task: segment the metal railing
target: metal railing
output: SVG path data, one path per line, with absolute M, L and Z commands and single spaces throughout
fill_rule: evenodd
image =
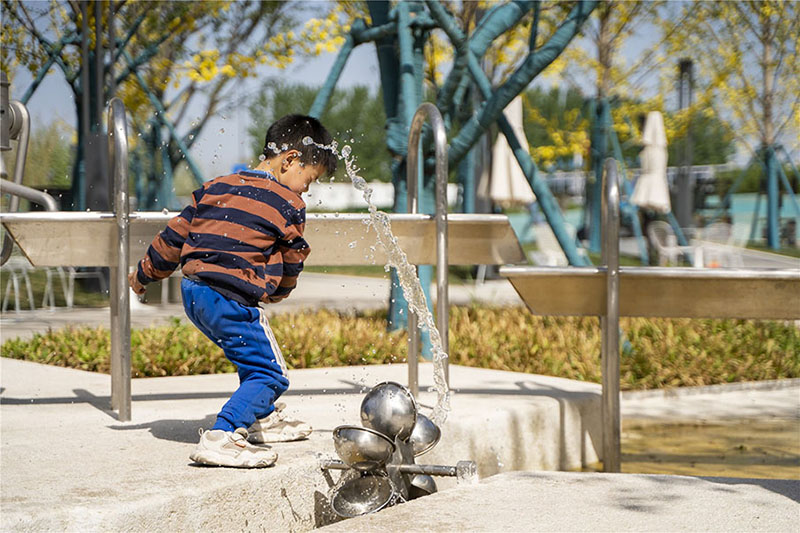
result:
M 449 353 L 448 330 L 449 307 L 448 268 L 447 190 L 448 167 L 447 140 L 443 119 L 437 108 L 432 103 L 422 103 L 412 118 L 409 134 L 407 160 L 408 213 L 418 213 L 418 195 L 419 147 L 422 128 L 426 118 L 432 123 L 435 148 L 435 211 L 436 233 L 436 278 L 437 288 L 436 323 L 441 337 L 442 349 L 445 353 Z M 408 379 L 410 391 L 417 397 L 419 390 L 418 377 L 418 360 L 420 348 L 420 334 L 417 314 L 409 308 L 408 325 L 409 340 L 408 355 Z M 444 373 L 445 381 L 449 386 L 449 363 L 444 360 Z
M 109 165 L 113 174 L 112 205 L 117 231 L 117 244 L 116 263 L 111 264 L 110 300 L 111 326 L 111 408 L 118 411 L 119 420 L 128 421 L 131 417 L 131 367 L 130 294 L 127 277 L 130 258 L 130 243 L 128 181 L 128 152 L 126 112 L 123 102 L 117 97 L 110 101 L 108 108 L 108 135 Z
M 643 316 L 650 317 L 800 319 L 800 269 L 701 269 L 695 268 L 619 267 L 619 248 L 620 198 L 616 160 L 607 159 L 604 168 L 603 198 L 601 210 L 603 232 L 602 247 L 602 266 L 588 268 L 562 267 L 502 267 L 499 272 L 511 282 L 532 313 L 541 315 L 600 316 L 602 333 L 602 387 L 603 463 L 605 472 L 619 472 L 621 468 L 620 430 L 620 385 L 619 316 Z
M 602 262 L 606 269 L 606 313 L 600 317 L 602 336 L 602 406 L 604 465 L 604 471 L 619 472 L 621 464 L 620 389 L 619 320 L 619 250 L 620 198 L 617 174 L 617 163 L 615 159 L 610 158 L 605 161 L 603 179 L 603 194 L 601 211 L 603 235 Z

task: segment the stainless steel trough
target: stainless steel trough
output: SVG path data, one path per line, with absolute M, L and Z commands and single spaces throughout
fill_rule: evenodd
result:
M 710 318 L 800 319 L 800 270 L 774 269 L 713 269 L 638 267 L 620 267 L 619 272 L 619 304 L 620 316 Z M 501 267 L 500 274 L 510 281 L 530 310 L 539 315 L 600 316 L 605 314 L 607 294 L 606 287 L 606 269 L 602 267 L 575 268 L 529 267 Z
M 0 220 L 34 266 L 105 266 L 116 264 L 118 233 L 114 214 L 105 212 L 29 212 L 25 213 L 0 213 Z M 386 257 L 381 246 L 377 243 L 375 229 L 368 225 L 368 214 L 308 214 L 305 235 L 313 251 L 307 265 L 346 265 L 385 264 Z M 448 263 L 456 265 L 489 264 L 512 264 L 524 261 L 524 254 L 506 216 L 502 215 L 449 214 L 448 219 Z M 412 264 L 434 264 L 436 260 L 436 226 L 432 217 L 424 214 L 391 214 L 390 218 L 393 232 Z M 130 214 L 130 261 L 132 266 L 142 257 L 153 238 L 176 213 L 136 212 Z

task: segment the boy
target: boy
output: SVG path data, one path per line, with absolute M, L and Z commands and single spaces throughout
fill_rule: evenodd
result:
M 329 151 L 303 142 L 306 136 L 323 145 L 331 144 L 332 137 L 317 119 L 308 116 L 287 115 L 270 126 L 266 134 L 262 161 L 255 169 L 213 179 L 193 193 L 193 204 L 185 208 L 154 240 L 135 272 L 129 275 L 130 286 L 138 294 L 142 294 L 147 283 L 167 278 L 179 265 L 183 269 L 182 294 L 185 311 L 192 322 L 222 350 L 237 367 L 241 385 L 221 410 L 212 429 L 201 433 L 200 441 L 189 459 L 202 464 L 248 468 L 272 466 L 278 458 L 276 452 L 250 443 L 282 442 L 306 438 L 311 432 L 311 426 L 281 414 L 282 405 L 274 402 L 289 386 L 284 359 L 260 303 L 275 303 L 287 297 L 294 287 L 310 249 L 303 237 L 305 222 L 305 204 L 301 197 L 313 181 L 336 170 L 336 157 Z

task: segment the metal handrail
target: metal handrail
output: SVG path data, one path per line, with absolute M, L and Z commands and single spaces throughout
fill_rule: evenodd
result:
M 441 338 L 443 352 L 449 353 L 448 331 L 449 311 L 448 269 L 447 246 L 448 239 L 447 224 L 447 194 L 448 160 L 446 131 L 442 117 L 435 105 L 426 102 L 420 105 L 413 117 L 409 132 L 407 166 L 408 211 L 416 214 L 418 210 L 418 187 L 419 147 L 422 127 L 427 117 L 433 128 L 435 148 L 435 208 L 437 260 L 436 265 L 437 291 L 437 325 Z M 409 308 L 408 325 L 409 338 L 408 361 L 409 387 L 414 396 L 419 393 L 418 378 L 419 333 L 416 314 Z M 449 365 L 446 359 L 443 364 L 445 381 L 449 386 Z
M 606 314 L 600 317 L 602 336 L 602 410 L 603 432 L 603 466 L 605 472 L 620 472 L 621 465 L 620 390 L 619 321 L 619 234 L 620 215 L 619 210 L 620 199 L 617 175 L 617 161 L 609 157 L 605 163 L 601 216 L 603 232 L 602 261 L 606 268 Z
M 12 195 L 9 205 L 9 212 L 16 212 L 19 204 L 19 196 L 40 204 L 48 208 L 48 200 L 38 195 L 34 198 L 33 189 L 22 186 L 24 171 L 30 136 L 30 115 L 25 105 L 18 101 L 11 101 L 8 106 L 8 112 L 7 123 L 1 127 L 9 129 L 9 138 L 16 138 L 18 143 L 16 156 L 13 182 L 4 183 L 5 192 Z M 0 265 L 5 264 L 8 260 L 12 252 L 13 242 L 10 235 L 5 234 L 0 252 Z M 4 161 L 0 157 L 0 177 L 5 178 L 7 174 Z M 47 195 L 51 200 L 51 196 Z M 18 188 L 13 186 L 23 187 Z
M 128 155 L 126 111 L 123 102 L 118 98 L 113 98 L 108 105 L 108 135 L 109 165 L 113 174 L 113 208 L 118 234 L 117 265 L 111 268 L 110 300 L 111 314 L 111 408 L 118 411 L 119 421 L 129 421 L 131 417 L 131 365 L 130 296 L 127 278 L 130 251 L 129 240 Z

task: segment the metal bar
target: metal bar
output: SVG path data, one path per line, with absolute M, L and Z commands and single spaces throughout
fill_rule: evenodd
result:
M 17 147 L 13 183 L 22 187 L 26 160 L 30 137 L 30 115 L 25 105 L 21 102 L 11 101 L 8 108 L 9 117 L 7 117 L 10 130 L 10 138 L 17 138 Z M 0 264 L 6 264 L 12 252 L 13 244 L 10 235 L 6 234 L 3 239 L 2 250 L 0 250 Z M 8 208 L 11 213 L 18 210 L 20 196 L 30 199 L 30 197 L 12 193 Z M 17 121 L 20 125 L 17 131 Z
M 119 421 L 129 421 L 131 417 L 131 382 L 130 307 L 127 275 L 130 258 L 129 249 L 129 240 L 128 161 L 127 124 L 124 103 L 118 98 L 113 98 L 109 104 L 108 111 L 109 163 L 114 175 L 114 201 L 113 206 L 118 240 L 116 265 L 112 268 L 112 278 L 110 299 L 111 317 L 111 362 L 112 384 L 111 396 L 112 408 L 118 410 Z
M 80 159 L 78 171 L 76 178 L 77 183 L 73 185 L 73 200 L 75 208 L 79 211 L 83 211 L 86 207 L 87 166 L 86 147 L 89 138 L 90 128 L 89 50 L 88 0 L 82 0 L 80 4 L 81 18 L 81 67 L 80 71 L 81 83 L 81 93 L 80 138 L 81 144 L 79 148 Z
M 398 464 L 396 465 L 387 465 L 387 467 L 391 467 L 405 474 L 420 474 L 445 477 L 457 477 L 457 466 L 435 465 L 405 464 Z M 352 468 L 342 461 L 333 459 L 322 460 L 320 466 L 323 470 L 348 470 Z
M 442 342 L 442 349 L 445 354 L 449 353 L 448 330 L 449 309 L 448 258 L 447 198 L 446 193 L 448 170 L 446 133 L 442 116 L 436 107 L 430 103 L 423 103 L 417 110 L 412 119 L 409 133 L 407 163 L 408 210 L 414 214 L 418 206 L 417 198 L 418 194 L 417 177 L 419 158 L 419 147 L 422 128 L 426 118 L 432 123 L 434 133 L 436 168 L 435 174 L 436 182 L 436 209 L 435 214 L 436 234 L 437 316 L 437 324 Z M 416 314 L 409 308 L 409 386 L 414 394 L 418 394 L 418 369 L 417 352 L 412 350 L 412 341 L 418 334 Z M 449 365 L 446 358 L 443 363 L 445 381 L 449 386 Z
M 0 191 L 4 194 L 9 194 L 17 198 L 21 197 L 38 204 L 42 206 L 48 211 L 54 212 L 58 210 L 57 204 L 54 198 L 50 195 L 44 192 L 19 184 L 6 180 L 0 179 Z
M 619 331 L 619 190 L 617 178 L 617 162 L 612 158 L 608 158 L 605 163 L 604 182 L 604 192 L 602 205 L 603 245 L 602 249 L 603 261 L 606 267 L 606 314 L 601 317 L 602 339 L 602 409 L 603 431 L 603 466 L 605 472 L 620 472 L 621 461 L 620 432 L 620 382 Z

